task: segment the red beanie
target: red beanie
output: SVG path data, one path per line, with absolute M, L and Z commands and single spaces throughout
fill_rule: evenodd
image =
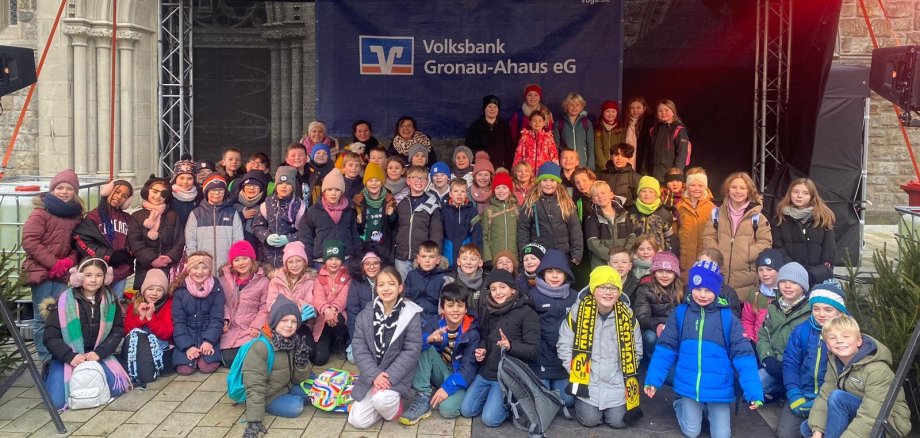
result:
M 231 246 L 229 250 L 228 259 L 231 263 L 237 257 L 243 256 L 248 257 L 254 261 L 256 260 L 256 255 L 255 251 L 253 247 L 247 240 L 241 240 L 236 242 Z
M 607 100 L 602 103 L 601 114 L 602 115 L 604 111 L 609 110 L 607 109 L 612 109 L 616 110 L 619 115 L 619 106 L 617 102 L 611 100 Z
M 533 91 L 537 93 L 541 98 L 541 100 L 543 96 L 542 92 L 542 88 L 539 85 L 533 84 L 526 86 L 524 92 L 524 96 L 526 99 L 526 95 L 530 92 Z
M 493 190 L 500 185 L 504 185 L 511 189 L 513 188 L 513 182 L 511 177 L 509 173 L 503 171 L 497 173 L 494 175 L 492 184 Z

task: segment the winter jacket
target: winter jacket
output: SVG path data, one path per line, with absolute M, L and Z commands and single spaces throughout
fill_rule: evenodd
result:
M 631 308 L 635 310 L 636 297 L 636 293 L 640 285 L 639 280 L 635 275 L 631 269 L 627 274 L 625 279 L 621 277 L 623 284 L 623 288 L 622 293 L 628 297 L 631 304 Z
M 269 310 L 267 303 L 269 280 L 261 266 L 244 286 L 239 286 L 230 266 L 224 266 L 220 271 L 220 282 L 225 297 L 224 304 L 224 319 L 229 325 L 228 330 L 221 335 L 220 349 L 237 348 L 252 339 L 250 329 L 261 330 L 268 320 Z
M 852 438 L 867 437 L 875 423 L 893 380 L 894 374 L 891 369 L 893 362 L 891 352 L 887 347 L 868 335 L 862 335 L 862 345 L 856 354 L 847 365 L 843 365 L 833 354 L 829 352 L 827 369 L 819 397 L 815 401 L 807 421 L 812 431 L 824 432 L 827 420 L 827 401 L 833 390 L 842 390 L 862 399 L 855 416 L 840 438 Z M 911 429 L 911 413 L 906 402 L 903 388 L 900 388 L 888 421 L 897 431 L 900 436 L 906 436 Z
M 464 288 L 468 291 L 467 308 L 467 313 L 477 316 L 480 315 L 482 301 L 485 294 L 489 293 L 489 289 L 485 285 L 484 280 L 487 275 L 482 268 L 478 269 L 476 274 L 466 279 L 462 278 L 459 267 L 445 275 L 444 280 L 444 284 L 456 284 Z
M 294 385 L 310 378 L 310 367 L 299 368 L 294 365 L 293 358 L 289 351 L 274 349 L 274 359 L 271 371 L 267 369 L 268 359 L 268 348 L 263 341 L 256 341 L 250 347 L 242 363 L 242 381 L 246 392 L 245 413 L 245 419 L 249 422 L 260 422 L 264 420 L 266 406 L 279 396 L 287 394 Z
M 404 301 L 405 305 L 400 313 L 394 334 L 386 351 L 378 365 L 374 352 L 374 306 L 372 301 L 358 315 L 355 328 L 355 337 L 352 342 L 352 349 L 359 375 L 353 386 L 352 396 L 355 401 L 363 401 L 372 387 L 374 379 L 382 372 L 387 372 L 391 389 L 404 397 L 408 395 L 413 380 L 415 376 L 421 354 L 421 337 L 420 316 L 422 309 L 412 301 Z
M 579 397 L 580 400 L 601 410 L 624 405 L 626 392 L 620 359 L 619 336 L 615 315 L 612 313 L 605 317 L 597 313 L 595 322 L 590 367 L 591 372 L 588 387 L 588 397 Z M 568 313 L 567 317 L 560 326 L 556 350 L 566 372 L 570 372 L 575 334 L 575 327 L 580 303 L 576 302 Z M 643 347 L 641 331 L 634 318 L 632 326 L 634 351 L 637 362 L 643 358 Z
M 513 144 L 519 144 L 519 140 L 522 135 L 524 130 L 531 130 L 529 118 L 533 111 L 524 103 L 520 108 L 516 110 L 509 120 L 510 130 Z M 552 132 L 554 125 L 554 121 L 552 113 L 545 105 L 541 103 L 538 109 L 545 115 L 545 125 L 543 129 L 546 132 Z
M 735 290 L 728 285 L 723 282 L 722 288 L 719 295 L 727 300 L 729 306 L 732 312 L 735 317 L 740 319 L 742 315 L 743 307 L 743 302 L 740 298 Z
M 659 181 L 663 181 L 665 173 L 668 169 L 673 167 L 683 170 L 687 167 L 690 154 L 690 143 L 686 127 L 679 121 L 674 121 L 669 124 L 658 122 L 650 129 L 651 153 L 646 155 L 646 170 L 650 176 L 656 177 Z
M 343 210 L 339 222 L 335 223 L 320 201 L 311 206 L 298 224 L 298 239 L 303 242 L 308 255 L 313 262 L 323 262 L 323 249 L 325 242 L 332 240 L 338 240 L 343 243 L 344 254 L 350 254 L 362 244 L 357 230 L 356 219 L 356 212 L 351 204 L 351 200 L 346 201 L 350 204 Z
M 394 209 L 394 214 L 386 215 L 386 209 L 388 204 L 392 203 L 396 205 L 395 197 L 391 193 L 387 193 L 382 204 L 379 209 L 372 209 L 368 204 L 363 193 L 360 193 L 353 198 L 354 205 L 357 211 L 357 217 L 361 219 L 357 226 L 360 239 L 366 242 L 377 242 L 384 248 L 392 248 L 392 243 L 393 225 L 396 221 L 395 208 Z
M 201 356 L 207 363 L 217 363 L 221 361 L 220 348 L 220 341 L 223 327 L 225 295 L 219 283 L 215 277 L 214 287 L 205 298 L 198 298 L 191 295 L 184 285 L 175 291 L 173 299 L 173 312 L 174 332 L 173 337 L 176 347 L 173 352 L 173 366 L 184 365 L 193 365 L 193 361 L 187 360 L 186 351 L 191 347 L 200 347 L 203 342 L 208 341 L 214 348 L 214 354 Z
M 603 122 L 599 121 L 594 132 L 595 158 L 596 170 L 605 169 L 611 160 L 616 145 L 623 143 L 625 139 L 626 129 L 621 125 L 617 125 L 609 130 L 605 129 Z
M 499 116 L 494 123 L 490 124 L 486 121 L 484 115 L 471 124 L 466 135 L 465 145 L 469 147 L 474 153 L 483 150 L 489 153 L 491 163 L 497 168 L 502 167 L 510 170 L 515 153 L 515 145 L 512 141 L 511 132 L 509 123 Z
M 355 178 L 344 177 L 345 186 L 345 190 L 342 195 L 347 199 L 352 199 L 356 195 L 360 193 L 364 189 L 364 185 L 360 175 Z
M 743 305 L 741 320 L 744 330 L 745 336 L 755 342 L 758 342 L 758 334 L 760 329 L 763 325 L 766 318 L 769 306 L 773 303 L 775 299 L 764 295 L 760 291 L 759 284 L 749 292 L 748 296 Z
M 542 195 L 530 208 L 525 204 L 521 211 L 518 224 L 517 248 L 522 248 L 530 243 L 538 243 L 547 248 L 555 248 L 566 254 L 568 258 L 580 262 L 584 253 L 582 227 L 574 210 L 567 220 L 563 218 L 560 206 L 555 195 L 548 196 Z
M 259 207 L 259 214 L 253 218 L 252 231 L 259 243 L 258 247 L 260 261 L 271 264 L 275 268 L 281 267 L 283 263 L 283 247 L 275 247 L 267 244 L 266 240 L 269 235 L 275 234 L 285 236 L 290 243 L 298 239 L 298 227 L 306 211 L 305 205 L 301 199 L 292 195 L 285 199 L 280 199 L 277 194 L 267 198 Z M 310 247 L 306 247 L 309 252 Z
M 42 201 L 45 196 L 54 196 L 50 194 L 44 194 L 32 199 L 32 205 L 33 209 L 23 226 L 22 237 L 22 246 L 27 256 L 22 265 L 22 269 L 29 285 L 37 285 L 46 280 L 51 280 L 68 283 L 69 273 L 57 278 L 50 278 L 49 272 L 59 259 L 70 259 L 76 267 L 79 258 L 73 246 L 72 232 L 82 220 L 81 215 L 70 217 L 59 217 L 49 212 Z
M 678 217 L 677 228 L 677 237 L 680 243 L 680 251 L 679 256 L 682 278 L 686 284 L 687 274 L 704 248 L 703 241 L 703 234 L 706 224 L 711 218 L 711 213 L 715 206 L 712 201 L 712 197 L 707 193 L 706 197 L 698 201 L 695 207 L 688 197 L 681 198 L 676 207 Z
M 728 403 L 735 401 L 735 370 L 740 375 L 739 382 L 746 401 L 764 401 L 756 360 L 750 342 L 742 336 L 742 328 L 737 318 L 732 317 L 729 339 L 730 345 L 726 346 L 721 310 L 727 306 L 725 299 L 719 299 L 704 308 L 689 299 L 682 327 L 678 327 L 676 312 L 672 312 L 658 341 L 646 377 L 645 384 L 660 388 L 676 360 L 673 389 L 677 395 L 690 398 L 698 402 Z
M 222 266 L 227 263 L 227 259 L 230 246 L 235 242 L 243 240 L 242 221 L 235 208 L 230 203 L 226 202 L 216 206 L 210 204 L 205 200 L 191 213 L 185 226 L 185 233 L 186 253 L 190 255 L 197 251 L 206 251 L 214 257 L 214 266 Z
M 420 268 L 413 269 L 408 273 L 404 282 L 404 296 L 419 306 L 423 311 L 420 316 L 421 326 L 423 331 L 430 332 L 434 330 L 438 321 L 440 292 L 445 282 L 445 277 L 448 272 L 436 267 L 428 271 L 424 271 Z
M 790 336 L 794 328 L 809 318 L 811 311 L 808 300 L 804 299 L 798 303 L 787 313 L 783 312 L 780 308 L 779 298 L 768 306 L 768 313 L 758 333 L 757 350 L 758 358 L 762 362 L 768 357 L 773 357 L 781 362 Z
M 676 295 L 672 296 L 666 295 L 660 296 L 655 292 L 656 286 L 655 279 L 647 283 L 640 284 L 636 291 L 635 300 L 631 302 L 633 310 L 642 330 L 648 330 L 655 331 L 658 325 L 665 323 L 675 307 L 680 303 Z M 667 288 L 669 292 L 677 293 L 672 282 L 671 287 Z
M 582 111 L 576 118 L 574 125 L 570 120 L 567 114 L 557 121 L 553 130 L 554 139 L 559 149 L 572 149 L 578 152 L 579 158 L 579 165 L 590 168 L 592 171 L 596 170 L 594 127 L 586 111 Z
M 829 352 L 821 334 L 821 327 L 817 325 L 813 318 L 809 318 L 793 329 L 784 352 L 782 363 L 784 385 L 788 394 L 797 390 L 809 400 L 813 400 L 818 396 L 819 390 L 824 381 L 827 365 L 827 359 Z M 788 396 L 789 401 L 794 400 L 792 396 Z
M 440 211 L 440 204 L 437 198 L 429 193 L 424 193 L 417 206 L 413 208 L 412 196 L 407 196 L 398 203 L 396 210 L 398 222 L 394 243 L 394 257 L 399 260 L 413 260 L 421 243 L 430 240 L 436 242 L 444 242 L 444 227 Z
M 635 204 L 628 209 L 629 216 L 633 223 L 634 229 L 634 233 L 638 236 L 644 234 L 653 235 L 664 251 L 680 253 L 679 243 L 674 229 L 673 218 L 673 214 L 665 207 L 661 206 L 649 215 L 641 214 Z
M 519 214 L 519 210 L 514 197 L 510 196 L 506 201 L 500 201 L 493 195 L 489 205 L 484 212 L 480 214 L 483 234 L 483 260 L 492 262 L 494 255 L 503 250 L 507 250 L 518 255 L 518 243 L 517 238 Z
M 510 349 L 505 352 L 528 364 L 533 363 L 540 357 L 541 344 L 540 339 L 541 328 L 538 315 L 533 308 L 532 302 L 528 294 L 519 294 L 513 298 L 511 304 L 495 312 L 484 311 L 480 318 L 480 341 L 477 348 L 483 348 L 487 350 L 485 359 L 480 364 L 478 374 L 484 378 L 491 381 L 497 380 L 498 365 L 502 355 L 501 350 L 496 344 L 501 337 L 500 331 L 504 333 L 510 344 Z
M 203 199 L 200 189 L 195 200 L 191 201 L 182 201 L 174 196 L 171 200 L 169 210 L 176 211 L 180 226 L 184 229 L 187 222 L 193 211 Z
M 703 235 L 703 247 L 719 249 L 724 257 L 726 266 L 722 267 L 722 272 L 728 284 L 736 290 L 742 300 L 746 299 L 751 289 L 755 287 L 758 280 L 755 263 L 758 255 L 764 250 L 772 246 L 771 224 L 762 213 L 762 205 L 751 202 L 748 206 L 738 225 L 737 232 L 734 232 L 729 212 L 729 208 L 726 204 L 718 210 L 718 230 L 714 225 L 712 220 L 707 221 Z M 757 217 L 757 227 L 755 236 L 754 221 Z
M 129 223 L 128 245 L 136 260 L 136 270 L 133 288 L 138 291 L 141 287 L 149 269 L 161 269 L 166 273 L 182 259 L 185 242 L 184 227 L 180 226 L 177 213 L 168 208 L 161 214 L 157 240 L 151 239 L 147 236 L 148 230 L 143 224 L 150 214 L 148 210 L 142 208 L 132 214 L 133 221 Z M 168 256 L 173 261 L 169 265 L 159 268 L 152 267 L 152 262 L 162 255 Z
M 790 216 L 784 214 L 782 223 L 772 227 L 773 246 L 783 254 L 786 263 L 794 261 L 799 263 L 808 271 L 809 284 L 817 284 L 833 277 L 833 267 L 837 258 L 835 234 L 834 229 L 826 230 L 815 226 L 811 218 L 804 223 L 794 219 Z
M 537 132 L 528 129 L 520 132 L 520 138 L 517 144 L 517 149 L 514 155 L 513 165 L 516 165 L 522 161 L 528 163 L 532 169 L 538 169 L 543 164 L 547 162 L 553 162 L 558 163 L 559 159 L 557 145 L 551 132 L 544 130 Z
M 169 296 L 165 296 L 162 306 L 155 310 L 150 321 L 141 321 L 135 310 L 135 304 L 131 303 L 127 308 L 124 319 L 124 335 L 135 329 L 144 329 L 153 334 L 159 339 L 169 343 L 173 343 L 173 338 L 174 326 L 172 316 L 173 298 Z
M 82 296 L 82 292 L 69 288 L 61 294 L 73 294 L 79 313 L 80 325 L 84 342 L 84 352 L 95 352 L 102 360 L 113 355 L 124 337 L 124 317 L 119 305 L 114 306 L 115 312 L 109 334 L 96 345 L 96 341 L 99 336 L 101 312 L 101 299 L 98 291 L 96 302 L 91 302 Z M 60 299 L 56 297 L 54 303 L 50 305 L 45 304 L 47 312 L 43 310 L 41 315 L 45 317 L 45 329 L 43 333 L 43 340 L 46 347 L 54 359 L 69 364 L 77 354 L 64 340 L 62 331 L 66 329 L 68 321 L 60 321 L 57 307 L 60 303 Z M 109 293 L 106 288 L 104 293 Z
M 355 324 L 359 313 L 367 306 L 367 303 L 371 302 L 375 296 L 374 289 L 366 276 L 362 275 L 358 277 L 353 276 L 349 287 L 346 308 L 347 322 L 349 337 L 354 340 Z
M 592 204 L 591 208 L 584 222 L 584 229 L 587 250 L 590 254 L 591 269 L 608 264 L 610 249 L 619 247 L 630 248 L 634 243 L 636 236 L 627 212 L 614 206 L 615 216 L 612 221 L 602 213 L 600 208 Z
M 94 257 L 104 259 L 113 269 L 114 281 L 126 280 L 134 271 L 134 258 L 128 246 L 128 237 L 129 229 L 134 219 L 122 210 L 113 208 L 106 208 L 109 218 L 105 222 L 102 218 L 103 214 L 100 210 L 105 207 L 101 205 L 85 215 L 85 219 L 78 224 L 73 233 L 74 245 L 82 259 Z M 122 250 L 127 258 L 124 263 L 115 264 L 110 260 L 116 250 Z M 104 197 L 101 202 L 107 202 Z M 103 227 L 103 222 L 107 223 Z M 107 230 L 109 235 L 105 235 Z
M 302 309 L 304 305 L 308 304 L 312 305 L 316 272 L 309 268 L 305 268 L 305 272 L 297 282 L 291 287 L 288 283 L 285 273 L 282 269 L 275 270 L 272 274 L 268 286 L 268 293 L 266 301 L 266 305 L 270 312 L 271 307 L 277 299 L 280 294 L 289 299 Z
M 314 282 L 313 300 L 312 304 L 317 315 L 317 319 L 313 325 L 312 330 L 314 341 L 319 341 L 325 325 L 323 318 L 324 311 L 328 308 L 332 308 L 338 314 L 347 318 L 345 311 L 346 307 L 351 278 L 347 271 L 344 267 L 340 268 L 337 272 L 333 273 L 328 272 L 326 268 L 322 266 Z
M 472 315 L 466 315 L 458 328 L 458 335 L 452 350 L 450 367 L 452 372 L 443 382 L 440 387 L 450 396 L 460 390 L 464 390 L 472 383 L 477 371 L 478 365 L 475 359 L 475 350 L 479 344 L 480 336 L 478 325 Z M 448 345 L 448 339 L 446 333 L 442 338 L 442 342 L 435 344 L 430 344 L 426 341 L 430 333 L 422 331 L 422 351 L 432 347 L 441 354 Z M 447 326 L 446 321 L 442 318 L 438 323 L 438 328 L 443 328 Z
M 542 379 L 568 379 L 569 375 L 565 365 L 556 352 L 556 346 L 559 339 L 560 326 L 564 324 L 569 309 L 575 302 L 579 292 L 570 286 L 569 295 L 565 298 L 554 298 L 543 294 L 540 290 L 540 282 L 538 281 L 536 287 L 529 291 L 533 307 L 538 315 L 540 327 L 540 353 L 536 360 L 529 362 L 531 369 Z
M 483 248 L 483 230 L 476 204 L 468 201 L 465 205 L 457 206 L 450 202 L 442 206 L 440 210 L 443 222 L 444 236 L 442 247 L 442 254 L 446 258 L 451 269 L 455 267 L 459 258 L 460 247 L 469 243 L 476 244 L 477 248 Z
M 633 169 L 632 165 L 628 164 L 623 168 L 619 169 L 613 166 L 612 162 L 608 162 L 607 166 L 598 172 L 598 179 L 607 182 L 610 186 L 614 194 L 618 198 L 622 198 L 622 204 L 626 207 L 630 207 L 634 204 L 641 175 Z

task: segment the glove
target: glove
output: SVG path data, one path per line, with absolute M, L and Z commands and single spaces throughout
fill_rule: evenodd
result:
M 307 321 L 307 320 L 315 318 L 317 315 L 315 309 L 312 305 L 307 304 L 303 306 L 301 317 L 302 315 L 302 321 Z
M 119 249 L 115 250 L 109 258 L 109 264 L 113 266 L 119 266 L 129 264 L 133 261 L 131 255 L 127 249 Z
M 270 235 L 266 237 L 266 244 L 271 245 L 269 246 L 277 247 L 281 246 L 280 244 L 279 237 L 281 237 L 277 234 L 270 234 Z
M 763 364 L 764 368 L 772 377 L 782 379 L 783 375 L 782 368 L 782 363 L 773 356 L 770 356 L 763 360 Z
M 268 430 L 263 426 L 261 422 L 249 422 L 246 428 L 243 433 L 242 438 L 258 438 L 260 433 L 264 434 L 268 434 Z
M 58 259 L 57 261 L 50 270 L 49 273 L 52 278 L 58 278 L 68 273 L 69 269 L 73 266 L 73 261 L 67 257 L 63 259 Z
M 791 411 L 796 415 L 802 418 L 806 418 L 808 415 L 813 404 L 813 400 L 807 399 L 800 390 L 796 389 L 787 392 L 788 405 Z
M 155 259 L 151 262 L 151 266 L 155 268 L 162 268 L 169 265 L 170 261 L 171 261 L 169 257 L 161 255 Z

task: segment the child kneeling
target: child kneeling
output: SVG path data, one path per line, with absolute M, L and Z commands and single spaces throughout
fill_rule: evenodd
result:
M 740 375 L 740 384 L 746 400 L 750 401 L 750 410 L 756 410 L 763 402 L 763 390 L 760 384 L 755 356 L 751 345 L 743 335 L 743 329 L 738 319 L 731 314 L 727 300 L 719 296 L 723 280 L 713 262 L 703 261 L 695 264 L 690 270 L 688 277 L 692 298 L 688 303 L 679 305 L 670 315 L 656 347 L 656 352 L 651 361 L 645 383 L 645 393 L 652 399 L 663 383 L 673 363 L 677 362 L 673 388 L 678 397 L 673 404 L 681 431 L 686 437 L 695 437 L 700 434 L 703 412 L 707 411 L 710 424 L 710 433 L 713 438 L 731 437 L 731 422 L 730 403 L 735 400 L 733 367 Z

